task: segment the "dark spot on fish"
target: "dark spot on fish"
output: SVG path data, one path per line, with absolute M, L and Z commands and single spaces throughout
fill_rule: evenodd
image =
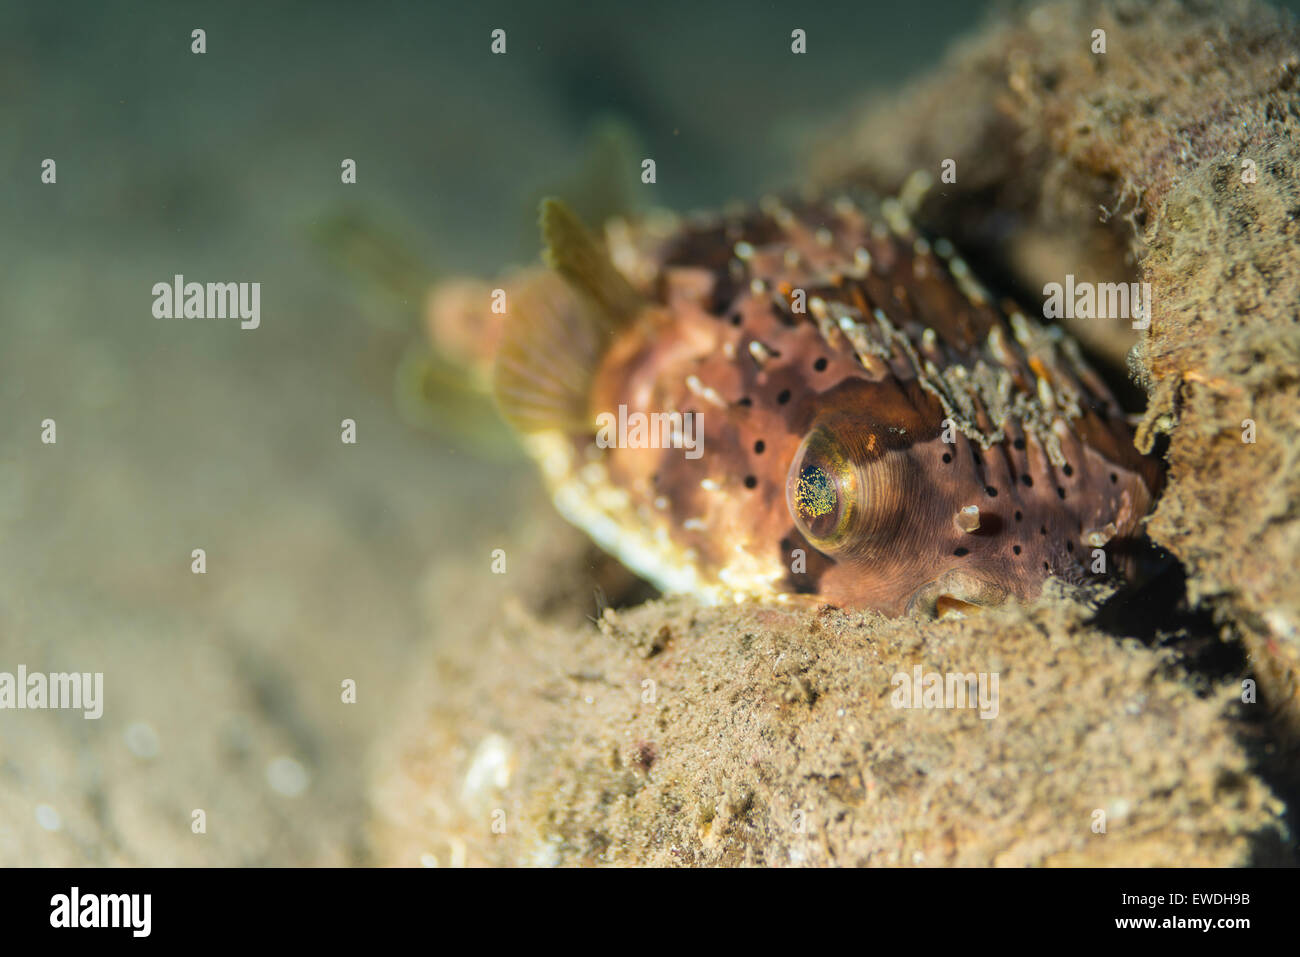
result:
M 1116 484 L 1118 480 L 1117 474 L 1113 472 L 1109 476 L 1112 484 Z
M 762 439 L 755 441 L 754 448 L 754 452 L 757 454 L 762 454 L 765 450 L 765 443 Z
M 784 404 L 788 403 L 791 397 L 791 391 L 788 389 L 783 389 L 778 395 L 777 400 L 779 404 Z
M 1057 487 L 1056 492 L 1057 490 L 1058 497 L 1062 500 L 1066 499 L 1066 493 L 1064 487 Z
M 1023 438 L 1016 438 L 1013 443 L 1014 448 L 1017 450 L 1022 451 L 1026 448 L 1026 444 Z
M 751 489 L 755 488 L 758 483 L 756 477 L 752 475 L 747 475 L 744 480 L 745 488 Z
M 737 312 L 731 316 L 731 324 L 734 326 L 738 326 L 742 325 L 743 317 L 741 313 Z
M 985 487 L 986 494 L 990 497 L 996 497 L 998 493 L 997 489 L 993 486 L 990 485 Z
M 946 464 L 950 463 L 952 461 L 952 457 L 950 453 L 945 452 L 942 457 L 942 461 Z
M 1072 553 L 1074 549 L 1074 545 L 1072 541 L 1067 540 L 1066 545 L 1067 551 Z
M 963 547 L 959 547 L 954 550 L 953 554 L 958 557 L 962 557 L 969 554 L 969 550 Z
M 1032 477 L 1027 474 L 1021 475 L 1021 482 L 1027 487 L 1033 487 L 1033 482 Z
M 814 363 L 814 369 L 819 372 L 824 371 L 828 365 L 828 360 L 824 357 L 820 357 Z
M 1020 555 L 1022 550 L 1020 545 L 1013 545 L 1013 553 L 1016 555 Z
M 1068 477 L 1072 476 L 1074 471 L 1071 465 L 1067 463 L 1063 467 L 1063 473 Z
M 1044 561 L 1043 564 L 1043 568 L 1045 572 L 1050 572 L 1050 567 L 1048 562 Z
M 1040 529 L 1040 534 L 1044 536 L 1048 534 L 1045 526 L 1041 526 Z
M 1016 521 L 1021 521 L 1023 517 L 1021 511 L 1017 510 L 1014 513 L 1014 517 Z
M 752 399 L 746 396 L 740 398 L 737 404 L 744 407 L 752 407 Z

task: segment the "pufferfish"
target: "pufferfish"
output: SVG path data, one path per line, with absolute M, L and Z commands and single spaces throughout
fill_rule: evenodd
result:
M 1049 575 L 1077 581 L 1126 566 L 1162 478 L 1157 462 L 1136 452 L 1123 411 L 1071 339 L 1032 320 L 1010 302 L 996 303 L 946 239 L 923 236 L 900 201 L 837 195 L 788 202 L 770 198 L 753 208 L 637 226 L 615 219 L 597 237 L 558 201 L 543 202 L 541 220 L 547 268 L 518 273 L 503 284 L 505 322 L 489 336 L 495 344 L 493 387 L 502 414 L 521 434 L 561 514 L 662 592 L 687 594 L 709 603 L 748 599 L 789 601 L 801 596 L 844 607 L 933 614 L 1036 596 Z M 660 437 L 651 427 L 610 440 L 612 421 L 669 424 Z

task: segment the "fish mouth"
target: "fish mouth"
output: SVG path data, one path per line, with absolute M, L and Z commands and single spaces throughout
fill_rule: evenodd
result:
M 961 610 L 965 606 L 994 606 L 1004 603 L 1009 596 L 1008 590 L 1001 585 L 963 570 L 951 570 L 917 588 L 907 601 L 905 610 L 907 614 L 919 614 L 937 618 L 947 611 Z

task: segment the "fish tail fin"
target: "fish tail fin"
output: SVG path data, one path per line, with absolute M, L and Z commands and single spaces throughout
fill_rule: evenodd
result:
M 335 267 L 348 276 L 366 291 L 380 295 L 403 312 L 421 301 L 434 276 L 434 271 L 428 268 L 416 241 L 409 236 L 411 232 L 399 218 L 344 208 L 328 214 L 308 228 L 311 241 Z M 383 310 L 368 315 L 373 322 L 386 322 L 391 325 L 405 320 L 388 318 Z

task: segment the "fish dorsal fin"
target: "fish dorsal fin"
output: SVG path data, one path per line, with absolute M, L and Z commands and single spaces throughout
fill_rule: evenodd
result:
M 629 322 L 641 308 L 641 299 L 624 276 L 615 267 L 607 252 L 567 205 L 555 199 L 545 199 L 541 205 L 540 222 L 543 239 L 546 245 L 545 261 L 576 290 L 590 298 L 600 309 L 615 329 Z
M 644 306 L 641 298 L 613 264 L 604 248 L 567 206 L 555 200 L 545 200 L 541 209 L 541 229 L 546 246 L 545 259 L 555 272 L 534 272 L 524 277 L 511 288 L 505 328 L 494 371 L 494 393 L 505 418 L 521 432 L 557 430 L 578 434 L 595 429 L 589 406 L 592 382 L 601 360 L 617 332 L 628 325 Z

